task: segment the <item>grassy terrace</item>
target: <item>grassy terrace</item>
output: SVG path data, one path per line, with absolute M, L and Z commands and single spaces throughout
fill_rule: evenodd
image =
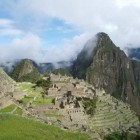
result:
M 0 110 L 0 113 L 9 113 L 13 111 L 15 109 L 16 105 L 14 104 L 11 105 L 5 108 Z
M 26 96 L 28 97 L 24 97 L 21 101 L 26 104 L 35 97 L 31 96 Z
M 48 104 L 48 105 L 53 103 L 53 98 L 43 98 L 45 99 L 41 98 L 38 98 L 32 103 L 37 104 Z
M 23 111 L 22 109 L 18 107 L 15 111 L 14 114 L 22 115 Z
M 22 109 L 18 107 L 14 104 L 11 105 L 5 108 L 0 110 L 0 112 L 1 114 L 6 113 L 11 113 L 19 115 L 22 115 L 23 111 Z M 12 113 L 12 111 L 13 111 L 13 112 Z
M 37 121 L 31 120 L 33 119 L 28 119 L 13 115 L 7 114 L 0 114 L 0 140 L 57 140 L 91 140 L 91 139 L 88 135 L 76 132 L 77 133 L 73 133 L 68 131 L 64 131 L 59 128 L 52 126 L 47 125 Z
M 35 86 L 35 84 L 23 82 L 24 83 L 19 83 L 18 85 L 19 87 L 27 89 L 28 88 L 33 88 L 31 87 Z
M 90 123 L 92 124 L 94 129 L 97 130 L 99 130 L 103 128 L 112 128 L 119 129 L 118 125 L 119 123 L 125 127 L 127 129 L 132 126 L 135 125 L 139 124 L 139 123 L 138 119 L 133 111 L 128 108 L 127 108 L 125 104 L 118 101 L 119 102 L 119 106 L 117 106 L 116 105 L 113 101 L 109 98 L 109 95 L 104 95 L 106 96 L 100 96 L 99 99 L 96 104 L 97 105 L 95 115 L 94 113 L 94 117 Z M 116 107 L 116 109 L 114 109 L 115 105 Z M 109 102 L 109 106 L 108 104 Z M 101 100 L 103 101 L 100 101 Z
M 22 83 L 18 83 L 17 87 L 21 89 L 22 90 L 23 90 L 32 94 L 40 94 L 42 92 L 34 90 L 34 88 L 35 84 L 29 83 L 24 83 L 26 82 Z

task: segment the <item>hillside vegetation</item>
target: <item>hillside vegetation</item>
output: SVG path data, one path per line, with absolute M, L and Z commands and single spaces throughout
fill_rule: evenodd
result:
M 27 59 L 23 60 L 22 60 L 15 68 L 12 74 L 12 77 L 15 81 L 20 82 L 33 82 L 33 83 L 40 79 L 40 75 L 37 69 L 34 65 L 32 61 Z
M 91 139 L 88 135 L 79 133 L 73 133 L 69 131 L 64 131 L 59 128 L 52 126 L 47 125 L 40 122 L 35 121 L 30 119 L 23 118 L 18 116 L 7 114 L 0 114 L 0 140 L 57 140 L 91 140 Z

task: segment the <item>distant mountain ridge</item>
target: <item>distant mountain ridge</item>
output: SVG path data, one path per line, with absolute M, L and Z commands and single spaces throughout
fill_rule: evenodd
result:
M 120 48 L 115 45 L 106 33 L 98 33 L 97 36 L 97 45 L 91 44 L 90 48 L 93 48 L 93 51 L 91 51 L 91 55 L 87 56 L 88 51 L 86 46 L 86 44 L 84 48 L 78 56 L 73 65 L 72 69 L 72 73 L 74 77 L 83 78 L 81 79 L 86 79 L 86 81 L 93 85 L 97 88 L 104 88 L 106 92 L 124 101 L 129 103 L 136 111 L 140 113 L 139 106 L 140 108 L 140 62 L 135 60 L 130 60 L 126 55 Z
M 129 58 L 133 59 L 140 60 L 140 47 L 136 47 L 138 48 L 127 48 L 128 56 Z
M 15 81 L 22 82 L 35 82 L 40 79 L 40 74 L 37 69 L 34 62 L 33 61 L 28 59 L 25 59 L 23 60 L 19 63 L 15 67 L 12 73 L 12 77 Z
M 38 63 L 33 60 L 31 60 L 33 64 L 38 70 L 41 74 L 43 74 L 47 72 L 48 71 L 54 71 L 56 69 L 63 68 L 70 69 L 73 62 L 74 61 L 61 61 L 53 63 L 49 62 L 45 63 Z M 10 76 L 12 75 L 12 73 L 16 66 L 24 60 L 26 59 L 20 59 L 22 60 L 8 61 L 4 63 L 0 63 L 0 67 L 2 67 L 5 72 Z
M 52 62 L 48 63 L 41 63 L 37 64 L 37 67 L 41 74 L 42 72 L 42 74 L 48 71 L 54 71 L 56 69 L 63 68 L 70 69 L 70 68 L 72 64 L 72 62 L 70 61 L 58 61 L 60 62 L 50 63 Z

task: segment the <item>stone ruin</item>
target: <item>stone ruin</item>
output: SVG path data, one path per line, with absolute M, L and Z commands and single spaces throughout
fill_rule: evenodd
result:
M 76 96 L 72 95 L 71 91 L 68 91 L 68 92 L 63 95 L 64 96 L 56 97 L 55 102 L 55 106 L 58 110 L 59 108 L 60 113 L 64 116 L 66 117 L 62 120 L 62 124 L 65 128 L 74 129 L 78 129 L 85 125 L 86 125 L 86 120 L 87 118 L 82 105 L 81 101 L 78 101 Z
M 95 94 L 96 93 L 94 88 L 92 87 L 94 86 L 88 85 L 87 84 L 84 80 L 72 79 L 74 78 L 70 77 L 64 76 L 64 79 L 62 75 L 61 77 L 58 75 L 51 74 L 50 79 L 52 80 L 53 84 L 53 85 L 50 89 L 49 87 L 48 93 L 47 91 L 48 96 L 55 97 L 60 96 L 68 92 L 69 91 L 71 91 L 73 95 L 77 96 L 78 97 L 82 97 L 93 98 L 93 97 Z M 60 82 L 57 81 L 60 80 Z M 67 81 L 69 82 L 66 82 Z
M 68 91 L 68 92 L 64 94 L 64 95 L 60 97 L 56 97 L 55 102 L 55 106 L 60 109 L 69 109 L 72 108 L 70 109 L 75 108 L 79 108 L 80 106 L 77 99 L 76 100 L 76 96 L 72 95 L 71 91 Z
M 96 94 L 96 89 L 94 89 L 94 87 L 88 84 L 83 80 L 74 79 L 71 77 L 63 76 L 52 74 L 50 74 L 50 80 L 51 80 L 53 85 L 48 91 L 48 97 L 52 97 L 55 98 L 55 103 L 51 110 L 56 109 L 60 112 L 59 113 L 63 115 L 65 117 L 62 119 L 60 119 L 62 126 L 69 129 L 78 129 L 86 126 L 87 122 L 87 116 L 84 110 L 83 106 L 82 101 L 78 100 L 78 98 L 82 98 L 93 99 L 93 98 Z
M 56 75 L 52 73 L 50 75 L 50 80 L 53 81 L 60 81 L 58 82 L 63 81 L 67 81 L 71 79 L 71 77 L 64 75 L 66 76 L 61 76 L 60 74 Z

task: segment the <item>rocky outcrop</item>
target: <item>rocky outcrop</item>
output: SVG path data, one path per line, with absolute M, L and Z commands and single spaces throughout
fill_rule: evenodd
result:
M 83 78 L 96 87 L 105 89 L 106 92 L 109 93 L 117 98 L 129 103 L 134 109 L 140 113 L 139 106 L 140 108 L 140 62 L 134 60 L 130 60 L 122 50 L 113 43 L 107 34 L 103 33 L 98 33 L 97 36 L 97 42 L 96 46 L 95 46 L 91 44 L 90 48 L 93 48 L 90 55 L 88 56 L 87 57 L 88 50 L 84 48 L 82 52 L 79 54 L 77 59 L 74 64 L 73 69 L 76 70 L 72 72 L 74 72 L 74 76 L 76 76 L 79 78 Z M 84 61 L 85 66 L 81 66 Z M 77 60 L 81 60 L 78 63 Z M 82 71 L 82 76 L 81 74 Z
M 94 49 L 95 45 L 97 41 L 96 39 L 90 39 L 85 45 L 82 51 L 78 54 L 77 58 L 74 62 L 71 69 L 71 72 L 74 78 L 76 78 L 76 77 L 80 79 L 86 79 L 86 73 L 87 69 L 91 64 L 93 61 L 93 57 L 95 52 Z
M 40 79 L 40 75 L 37 69 L 34 65 L 32 61 L 28 59 L 25 59 L 21 61 L 15 68 L 12 74 L 12 78 L 16 80 L 17 81 L 24 82 L 22 81 L 31 82 L 35 82 Z
M 0 97 L 2 97 L 6 94 L 8 93 L 12 93 L 14 90 L 14 85 L 15 81 L 10 78 L 3 70 L 4 69 L 0 68 Z

